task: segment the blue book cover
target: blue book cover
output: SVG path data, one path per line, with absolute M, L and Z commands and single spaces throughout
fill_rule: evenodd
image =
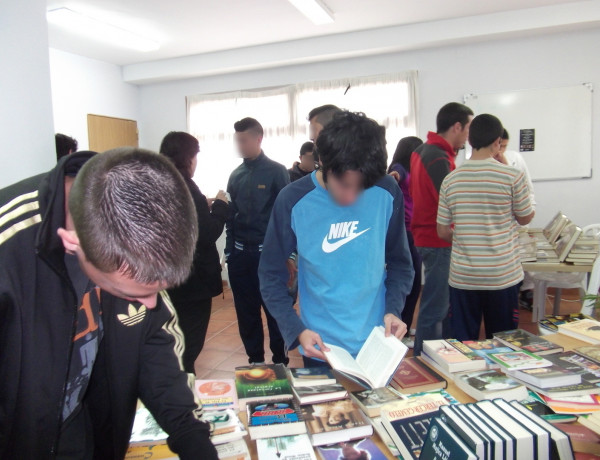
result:
M 248 405 L 248 426 L 278 425 L 283 424 L 299 422 L 303 420 L 299 410 L 295 405 L 293 401 L 272 401 L 268 402 L 262 402 L 252 403 Z

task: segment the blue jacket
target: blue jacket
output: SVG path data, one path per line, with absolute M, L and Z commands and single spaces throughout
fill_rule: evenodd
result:
M 277 198 L 265 237 L 259 270 L 261 292 L 267 308 L 276 319 L 288 348 L 296 348 L 299 334 L 307 328 L 319 332 L 324 342 L 343 347 L 355 357 L 374 326 L 383 324 L 383 314 L 392 313 L 400 318 L 406 296 L 411 290 L 414 273 L 406 236 L 402 193 L 393 178 L 385 176 L 374 186 L 364 191 L 353 205 L 345 207 L 336 204 L 328 192 L 317 183 L 316 173 L 311 174 L 285 187 Z M 298 281 L 301 316 L 297 316 L 291 304 L 287 288 L 288 272 L 285 264 L 288 257 L 296 248 L 298 253 Z

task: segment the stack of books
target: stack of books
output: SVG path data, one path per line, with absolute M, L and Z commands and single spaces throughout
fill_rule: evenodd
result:
M 582 229 L 573 223 L 569 223 L 563 230 L 560 237 L 556 243 L 555 250 L 556 253 L 560 262 L 564 262 L 576 241 L 582 233 Z
M 539 327 L 543 329 L 549 333 L 557 333 L 559 325 L 570 322 L 579 321 L 583 319 L 593 319 L 588 316 L 581 313 L 572 313 L 574 314 L 562 315 L 547 315 L 542 319 L 538 323 Z
M 574 459 L 573 450 L 569 436 L 553 425 L 530 411 L 517 401 L 509 402 L 504 399 L 484 400 L 473 404 L 445 405 L 440 407 L 435 417 L 431 419 L 430 426 L 421 451 L 421 459 L 445 458 L 449 460 L 460 459 L 487 459 L 491 458 L 514 459 Z
M 526 232 L 519 232 L 518 238 L 519 244 L 519 255 L 522 262 L 535 262 L 537 259 L 537 251 L 536 238 L 532 235 Z
M 580 236 L 572 247 L 565 261 L 576 265 L 589 265 L 594 263 L 600 251 L 600 240 L 597 238 Z
M 558 325 L 558 332 L 561 334 L 576 338 L 576 339 L 593 344 L 600 344 L 600 322 L 592 319 L 583 319 L 579 321 L 563 323 Z

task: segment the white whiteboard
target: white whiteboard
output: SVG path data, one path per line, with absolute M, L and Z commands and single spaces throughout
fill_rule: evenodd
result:
M 520 151 L 521 145 L 521 133 L 523 129 L 523 145 L 526 149 L 528 130 L 535 130 L 533 151 L 521 151 L 534 181 L 591 177 L 592 167 L 592 87 L 588 83 L 576 86 L 548 89 L 529 90 L 487 94 L 469 94 L 464 97 L 465 102 L 476 114 L 487 113 L 497 116 L 508 131 L 510 136 L 508 150 Z

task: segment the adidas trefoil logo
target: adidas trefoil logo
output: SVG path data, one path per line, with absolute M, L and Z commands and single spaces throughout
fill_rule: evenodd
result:
M 128 314 L 118 314 L 117 317 L 122 324 L 126 326 L 132 326 L 141 322 L 144 318 L 146 314 L 146 306 L 142 305 L 137 309 L 130 303 L 128 309 Z

